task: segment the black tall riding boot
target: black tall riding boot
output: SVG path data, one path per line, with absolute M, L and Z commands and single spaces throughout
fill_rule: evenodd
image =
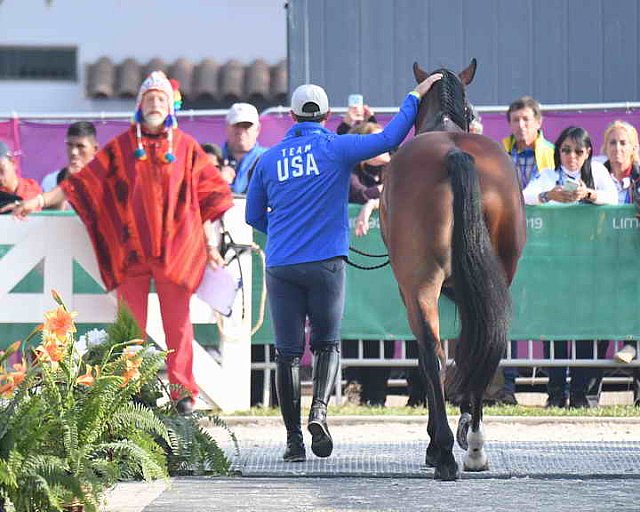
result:
M 277 361 L 276 372 L 276 387 L 280 408 L 285 426 L 287 431 L 287 446 L 283 456 L 283 460 L 291 462 L 300 462 L 306 460 L 306 456 L 301 427 L 301 395 L 299 369 L 300 358 L 285 358 L 278 354 L 276 359 Z
M 319 457 L 327 457 L 331 455 L 333 447 L 333 442 L 326 423 L 327 407 L 340 365 L 340 357 L 338 345 L 330 345 L 314 352 L 313 383 L 313 399 L 309 416 L 308 429 L 312 436 L 312 452 Z

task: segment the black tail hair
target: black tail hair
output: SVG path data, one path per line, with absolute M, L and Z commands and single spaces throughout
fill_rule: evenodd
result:
M 449 379 L 452 391 L 458 395 L 481 397 L 492 378 L 506 349 L 511 313 L 511 304 L 506 275 L 492 246 L 482 212 L 480 187 L 474 159 L 467 153 L 454 149 L 447 154 L 446 164 L 452 187 L 453 197 L 452 272 L 456 299 L 461 321 L 461 331 L 455 354 L 455 364 Z

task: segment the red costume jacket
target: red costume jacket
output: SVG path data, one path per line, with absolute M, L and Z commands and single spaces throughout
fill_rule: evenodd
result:
M 228 185 L 193 138 L 177 129 L 173 130 L 173 150 L 176 160 L 170 164 L 164 162 L 163 157 L 168 149 L 167 134 L 163 133 L 157 135 L 143 134 L 142 141 L 147 157 L 143 160 L 136 160 L 133 153 L 136 148 L 135 126 L 112 140 L 98 153 L 93 161 L 80 171 L 70 175 L 60 185 L 69 201 L 86 226 L 94 247 L 104 283 L 109 291 L 121 284 L 129 265 L 137 263 L 159 264 L 168 279 L 192 291 L 199 285 L 207 260 L 207 253 L 202 226 L 204 221 L 217 219 L 232 206 L 232 196 Z

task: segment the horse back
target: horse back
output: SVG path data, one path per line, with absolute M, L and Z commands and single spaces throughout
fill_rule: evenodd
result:
M 509 281 L 513 278 L 517 264 L 526 240 L 526 224 L 522 194 L 512 160 L 500 145 L 485 136 L 460 132 L 428 132 L 419 135 L 402 146 L 394 156 L 385 175 L 381 214 L 383 236 L 391 254 L 405 249 L 391 246 L 408 245 L 415 248 L 419 244 L 426 246 L 425 252 L 449 273 L 448 263 L 453 216 L 452 211 L 452 195 L 446 161 L 447 154 L 455 148 L 473 156 L 481 193 L 482 209 L 493 247 L 501 260 Z M 414 237 L 413 241 L 407 242 L 407 237 Z

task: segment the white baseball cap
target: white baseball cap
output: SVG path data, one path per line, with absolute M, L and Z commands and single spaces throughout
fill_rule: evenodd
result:
M 329 110 L 329 103 L 327 95 L 323 88 L 313 84 L 303 84 L 295 89 L 292 95 L 291 102 L 291 109 L 296 116 L 303 118 L 314 118 L 326 114 Z
M 229 125 L 234 125 L 240 123 L 247 122 L 253 124 L 259 124 L 259 115 L 256 107 L 248 103 L 234 103 L 230 108 L 226 115 L 226 123 Z

